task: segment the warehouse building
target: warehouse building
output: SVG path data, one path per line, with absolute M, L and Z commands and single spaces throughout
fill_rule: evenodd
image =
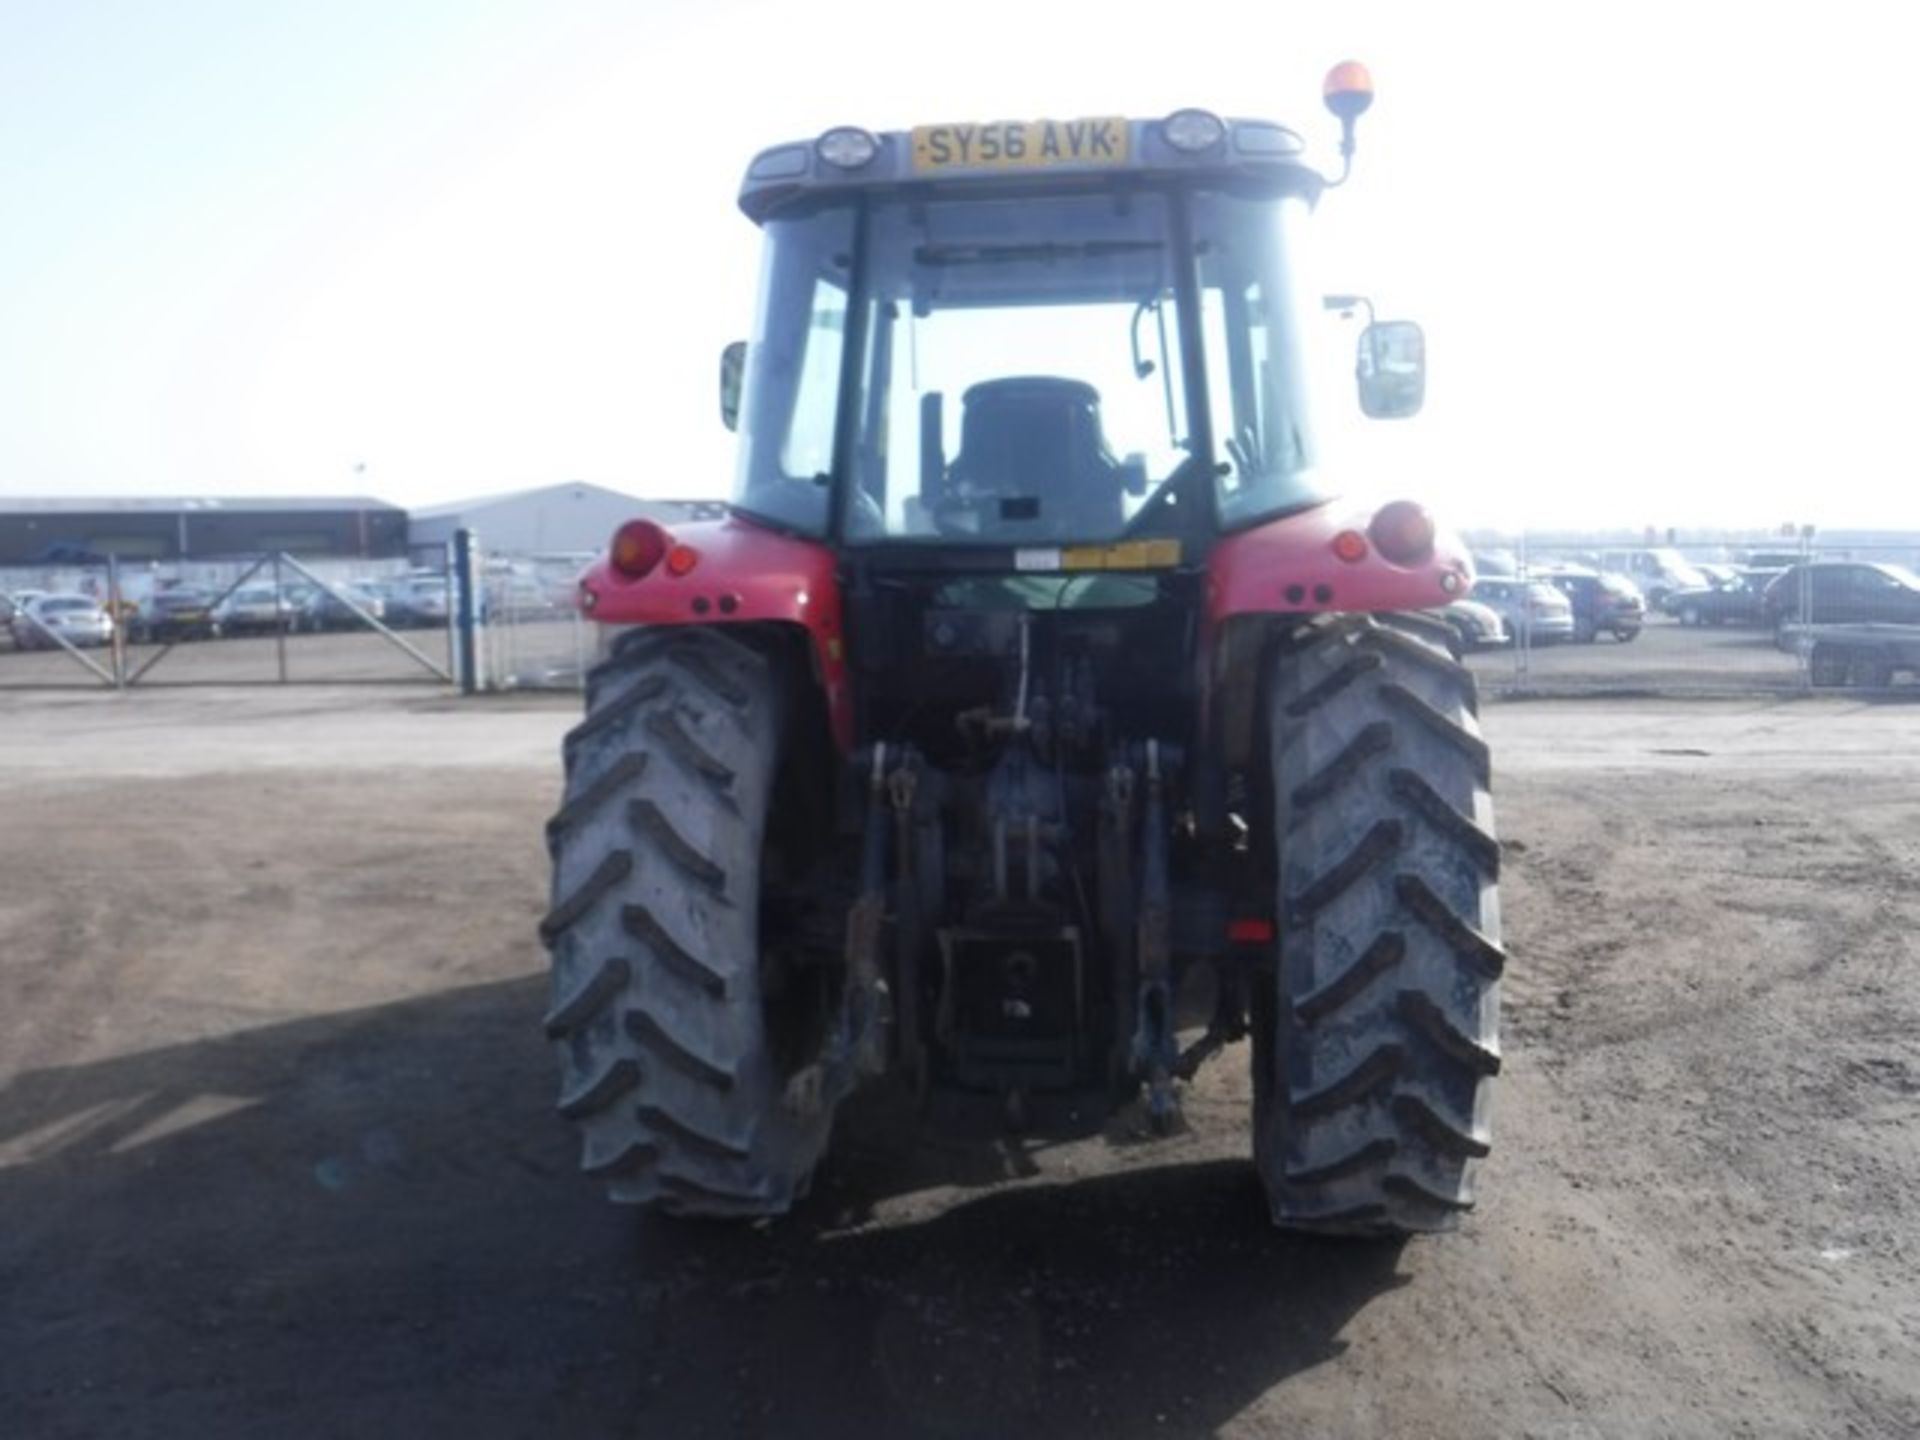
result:
M 0 565 L 91 564 L 107 556 L 146 561 L 208 560 L 282 552 L 313 558 L 389 559 L 407 556 L 407 515 L 401 508 L 371 498 L 194 497 L 0 498 Z
M 614 530 L 624 521 L 647 517 L 667 524 L 723 516 L 726 508 L 718 501 L 678 500 L 649 500 L 585 482 L 570 482 L 413 510 L 410 517 L 409 542 L 416 562 L 434 565 L 457 529 L 471 530 L 487 552 L 531 556 L 591 555 L 605 549 Z

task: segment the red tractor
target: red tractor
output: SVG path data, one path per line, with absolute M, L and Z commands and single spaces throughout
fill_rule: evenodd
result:
M 580 581 L 579 603 L 608 643 L 566 747 L 566 798 L 552 821 L 551 1034 L 563 1068 L 560 1111 L 580 1128 L 584 1168 L 622 1201 L 691 1215 L 778 1215 L 805 1194 L 843 1098 L 888 1072 L 943 1109 L 971 1104 L 1039 1132 L 1135 1104 L 1163 1122 L 1199 1063 L 1250 1035 L 1254 1158 L 1280 1225 L 1348 1234 L 1443 1230 L 1471 1203 L 1474 1162 L 1487 1154 L 1487 1081 L 1498 1071 L 1499 865 L 1473 681 L 1429 612 L 1470 590 L 1469 557 L 1411 501 L 1357 513 L 1332 498 L 1307 389 L 1296 234 L 1329 182 L 1304 163 L 1300 137 L 1276 124 L 1184 109 L 1163 119 L 939 125 L 883 135 L 846 127 L 754 158 L 739 203 L 766 235 L 763 283 L 752 341 L 723 357 L 722 415 L 739 433 L 738 484 L 726 519 L 676 528 L 632 521 Z M 1417 326 L 1380 321 L 1362 333 L 1356 376 L 1368 415 L 1406 416 L 1422 401 L 1425 355 Z M 1349 64 L 1328 78 L 1350 165 L 1353 119 L 1371 98 L 1364 71 Z M 1205 1013 L 1182 1033 L 1181 1000 L 1198 996 Z

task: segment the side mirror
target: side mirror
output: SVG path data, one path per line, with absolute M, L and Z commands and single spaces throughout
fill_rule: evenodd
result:
M 1119 473 L 1124 493 L 1135 498 L 1147 495 L 1149 478 L 1146 456 L 1142 453 L 1130 453 L 1118 464 Z
M 1369 324 L 1359 338 L 1356 362 L 1356 377 L 1361 409 L 1368 418 L 1407 418 L 1417 413 L 1423 406 L 1426 375 L 1424 335 L 1419 325 L 1410 321 L 1382 321 Z
M 723 424 L 730 431 L 737 431 L 747 345 L 745 341 L 734 341 L 724 347 L 721 358 L 720 381 L 720 407 Z

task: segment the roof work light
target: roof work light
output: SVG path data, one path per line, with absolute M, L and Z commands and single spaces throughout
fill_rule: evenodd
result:
M 1329 188 L 1344 183 L 1348 176 L 1355 147 L 1354 134 L 1356 119 L 1371 106 L 1374 98 L 1373 82 L 1365 66 L 1356 61 L 1343 61 L 1328 72 L 1323 85 L 1323 100 L 1329 110 L 1340 120 L 1342 129 L 1341 152 L 1343 164 L 1340 176 L 1329 184 Z
M 1217 116 L 1204 110 L 1188 108 L 1176 111 L 1166 117 L 1161 123 L 1162 134 L 1172 148 L 1186 154 L 1196 154 L 1216 148 L 1225 139 L 1226 129 L 1224 122 Z
M 879 149 L 879 140 L 871 133 L 858 127 L 842 126 L 825 131 L 815 143 L 815 151 L 823 161 L 840 169 L 849 170 L 862 168 L 874 159 Z

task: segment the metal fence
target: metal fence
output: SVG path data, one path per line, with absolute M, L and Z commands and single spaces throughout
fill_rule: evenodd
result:
M 1793 534 L 1784 538 L 1733 540 L 1719 536 L 1669 534 L 1637 543 L 1619 537 L 1533 533 L 1472 536 L 1481 578 L 1470 601 L 1441 612 L 1455 624 L 1460 654 L 1495 694 L 1781 695 L 1842 686 L 1871 690 L 1911 685 L 1920 670 L 1920 542 Z M 592 556 L 493 553 L 479 561 L 483 595 L 480 669 L 487 688 L 579 688 L 601 645 L 599 627 L 581 617 L 573 603 L 578 574 Z
M 455 608 L 449 573 L 418 573 L 390 563 L 318 560 L 281 553 L 160 564 L 107 557 L 83 562 L 0 569 L 0 689 L 93 686 L 127 689 L 138 686 L 191 684 L 449 682 L 456 679 L 450 631 Z
M 599 643 L 598 628 L 583 618 L 575 604 L 578 576 L 593 556 L 484 552 L 477 565 L 480 625 L 478 647 L 482 686 L 495 690 L 534 689 L 581 689 Z
M 1834 688 L 1882 691 L 1912 683 L 1920 672 L 1920 539 L 1852 540 L 1797 533 L 1785 539 L 1741 543 L 1671 534 L 1640 546 L 1571 535 L 1482 537 L 1475 548 L 1480 578 L 1469 601 L 1443 612 L 1455 628 L 1462 653 L 1487 688 L 1497 693 L 1782 694 Z
M 450 545 L 441 567 L 409 567 L 402 563 L 312 559 L 280 553 L 161 564 L 102 560 L 0 569 L 0 688 L 107 687 L 198 684 L 430 682 L 483 690 L 580 689 L 600 641 L 573 605 L 578 575 L 591 556 L 473 553 L 470 566 L 459 564 L 464 538 Z M 470 622 L 469 643 L 462 644 L 462 616 Z
M 317 561 L 280 553 L 174 565 L 97 563 L 0 570 L 0 686 L 415 682 L 458 683 L 475 690 L 578 689 L 604 644 L 599 630 L 574 607 L 577 577 L 592 556 L 473 551 L 470 565 L 458 564 L 465 539 L 451 546 L 443 570 L 409 570 L 395 562 Z M 1459 652 L 1493 694 L 1784 694 L 1843 688 L 1877 692 L 1916 686 L 1920 668 L 1920 540 L 1798 535 L 1771 542 L 1668 534 L 1659 544 L 1533 533 L 1472 536 L 1480 580 L 1470 598 L 1441 612 L 1454 626 Z M 64 620 L 47 613 L 46 597 L 82 602 Z

